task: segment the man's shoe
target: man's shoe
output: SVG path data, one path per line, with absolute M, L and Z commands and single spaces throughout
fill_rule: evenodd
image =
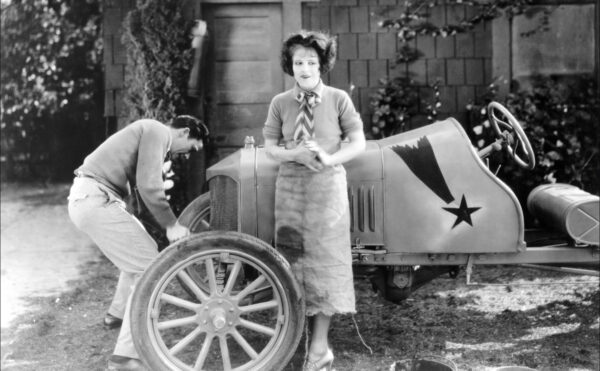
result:
M 109 358 L 107 371 L 148 371 L 148 370 L 139 359 L 132 358 L 115 355 L 113 355 Z
M 121 327 L 122 323 L 122 319 L 119 318 L 114 316 L 109 313 L 107 313 L 104 318 L 103 322 L 106 327 L 110 329 L 113 329 Z

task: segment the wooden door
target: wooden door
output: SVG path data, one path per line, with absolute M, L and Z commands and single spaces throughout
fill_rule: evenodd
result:
M 207 4 L 203 10 L 208 25 L 209 41 L 207 72 L 208 82 L 206 117 L 210 127 L 216 151 L 213 161 L 243 146 L 245 136 L 253 135 L 257 143 L 262 143 L 262 130 L 272 96 L 284 90 L 284 75 L 280 66 L 279 57 L 282 40 L 282 20 L 280 3 L 255 4 Z

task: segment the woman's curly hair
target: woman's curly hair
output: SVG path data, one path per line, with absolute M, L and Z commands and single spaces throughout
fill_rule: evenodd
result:
M 331 70 L 335 63 L 337 51 L 337 44 L 336 39 L 323 32 L 302 30 L 299 32 L 291 35 L 284 41 L 281 53 L 281 65 L 284 72 L 293 77 L 293 54 L 296 48 L 300 46 L 307 48 L 313 48 L 316 52 L 318 56 L 320 65 L 320 70 L 321 74 L 325 74 Z

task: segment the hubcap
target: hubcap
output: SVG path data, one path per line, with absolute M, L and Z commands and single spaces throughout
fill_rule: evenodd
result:
M 217 335 L 227 333 L 234 329 L 239 323 L 239 317 L 240 311 L 234 300 L 229 299 L 220 298 L 218 299 L 212 299 L 198 309 L 197 314 L 197 324 L 202 327 L 203 330 L 212 335 Z

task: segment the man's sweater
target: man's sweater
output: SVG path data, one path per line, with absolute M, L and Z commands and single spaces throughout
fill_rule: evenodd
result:
M 165 157 L 170 148 L 171 142 L 171 136 L 169 127 L 155 120 L 143 119 L 134 122 L 112 135 L 94 151 L 86 157 L 83 164 L 76 171 L 92 177 L 113 190 L 122 198 L 129 194 L 129 189 L 137 186 L 140 195 L 145 204 L 160 225 L 165 228 L 172 225 L 176 222 L 176 218 L 167 200 L 164 189 L 162 169 Z

